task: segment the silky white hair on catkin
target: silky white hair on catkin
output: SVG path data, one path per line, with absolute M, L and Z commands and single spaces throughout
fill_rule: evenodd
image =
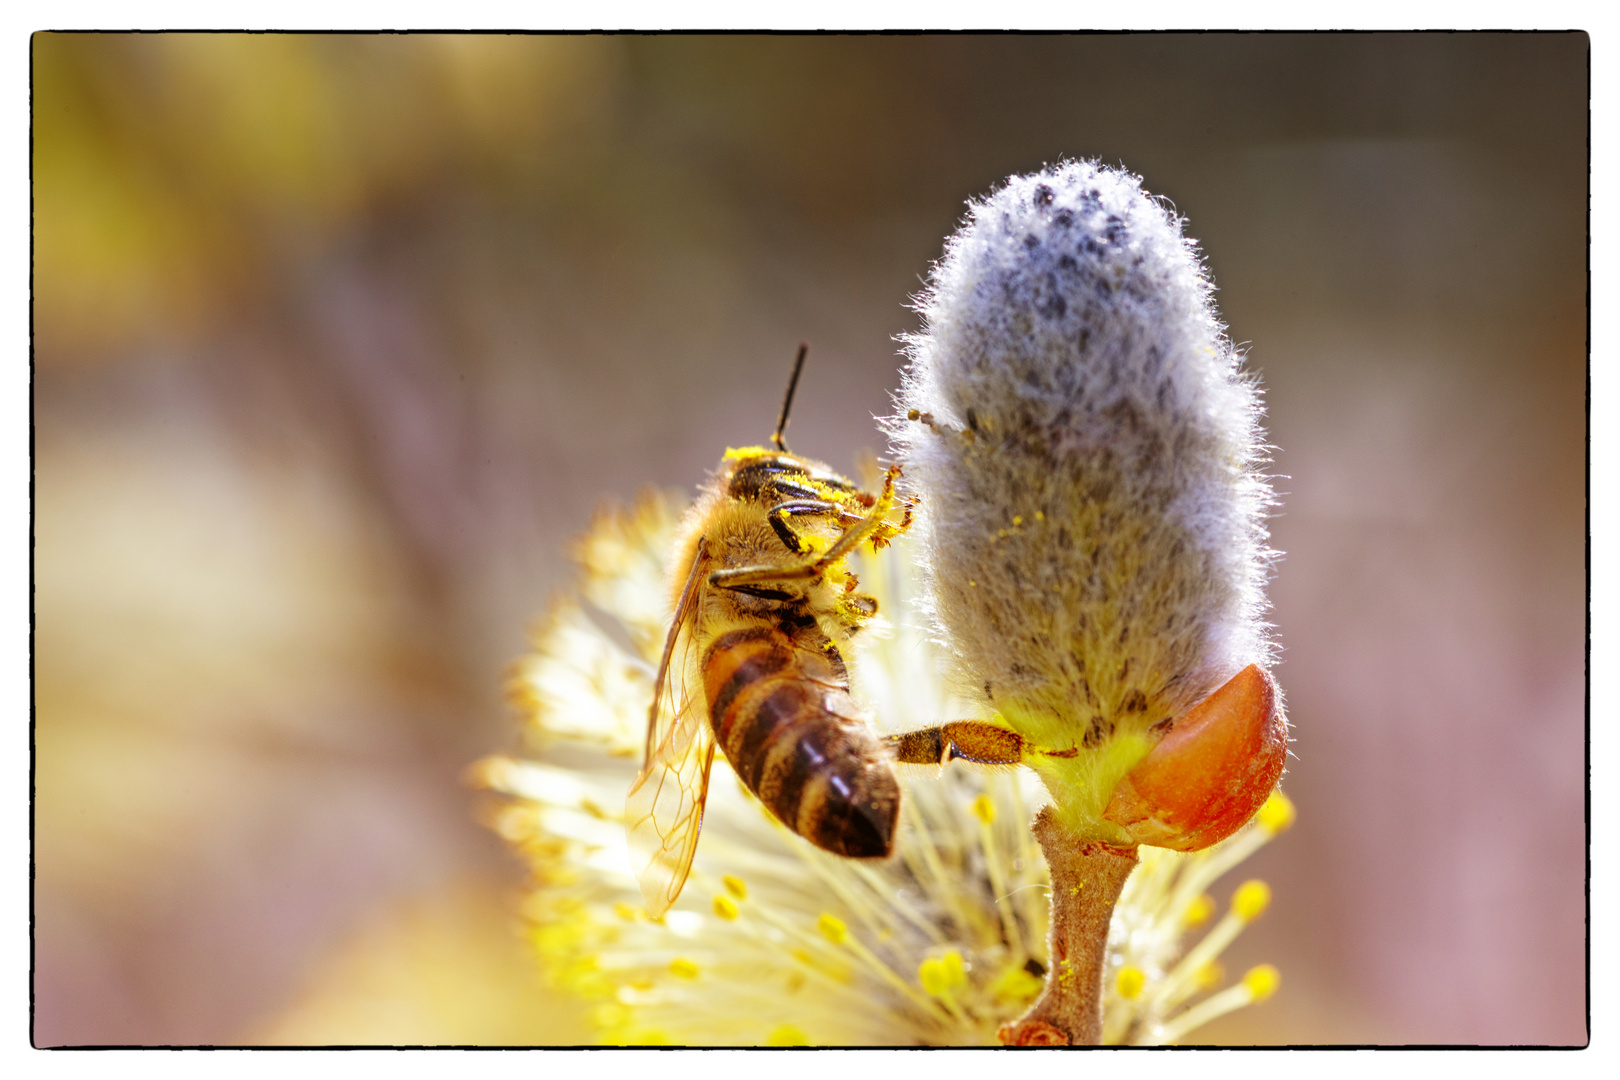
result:
M 1246 665 L 1271 663 L 1263 589 L 1271 558 L 1264 519 L 1272 497 L 1264 474 L 1258 391 L 1218 318 L 1198 251 L 1167 204 L 1143 191 L 1139 177 L 1092 162 L 1064 162 L 1032 175 L 1015 177 L 971 208 L 917 301 L 925 329 L 906 339 L 908 362 L 895 416 L 885 422 L 907 482 L 920 497 L 916 551 L 930 587 L 930 616 L 962 682 L 993 708 L 1051 730 L 1075 730 L 1074 742 L 1094 748 L 1120 728 L 1139 732 L 1180 715 Z

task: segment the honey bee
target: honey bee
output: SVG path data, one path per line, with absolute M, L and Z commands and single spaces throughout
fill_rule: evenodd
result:
M 912 501 L 894 492 L 899 467 L 890 467 L 878 496 L 865 492 L 825 465 L 791 453 L 782 437 L 807 348 L 801 345 L 770 447 L 731 448 L 679 531 L 671 583 L 682 581 L 655 680 L 642 769 L 626 795 L 628 842 L 650 917 L 660 917 L 680 895 L 696 849 L 714 752 L 718 745 L 748 789 L 789 829 L 826 850 L 853 858 L 884 858 L 892 851 L 901 793 L 886 747 L 868 724 L 868 714 L 852 696 L 847 665 L 851 636 L 877 613 L 876 599 L 859 593 L 845 558 L 864 542 L 880 549 L 910 526 Z

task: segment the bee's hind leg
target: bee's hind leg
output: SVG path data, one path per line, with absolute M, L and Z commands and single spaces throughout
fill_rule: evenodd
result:
M 1025 753 L 1025 740 L 1012 730 L 982 721 L 952 721 L 939 726 L 887 736 L 885 740 L 895 760 L 900 763 L 942 765 L 957 759 L 988 765 L 1016 765 L 1023 761 Z

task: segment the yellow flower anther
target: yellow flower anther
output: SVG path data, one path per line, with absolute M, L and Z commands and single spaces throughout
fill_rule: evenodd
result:
M 621 919 L 628 922 L 634 922 L 641 913 L 641 910 L 626 902 L 622 901 L 617 901 L 613 906 L 616 915 Z
M 1115 988 L 1120 997 L 1126 1000 L 1134 1000 L 1139 997 L 1145 987 L 1146 979 L 1145 973 L 1139 968 L 1132 966 L 1126 966 L 1121 968 L 1116 977 Z
M 1246 922 L 1251 921 L 1263 913 L 1269 905 L 1271 897 L 1270 887 L 1264 882 L 1259 880 L 1251 880 L 1242 884 L 1234 894 L 1232 902 L 1232 912 Z
M 1201 989 L 1211 989 L 1221 984 L 1225 977 L 1225 971 L 1222 965 L 1217 961 L 1211 960 L 1200 967 L 1195 975 L 1196 984 Z
M 772 1047 L 784 1047 L 807 1046 L 811 1045 L 809 1038 L 802 1030 L 794 1026 L 785 1024 L 777 1027 L 768 1034 L 765 1045 Z
M 918 967 L 918 980 L 925 992 L 935 997 L 945 997 L 958 988 L 966 985 L 965 962 L 959 950 L 951 949 L 941 955 L 925 959 Z
M 738 900 L 745 900 L 748 895 L 748 889 L 746 883 L 740 878 L 729 874 L 722 877 L 722 883 L 728 892 Z
M 823 913 L 818 920 L 817 926 L 822 935 L 835 945 L 843 945 L 848 937 L 848 929 L 846 924 L 835 916 L 829 913 Z
M 670 963 L 669 970 L 675 976 L 686 979 L 696 979 L 699 974 L 699 969 L 696 963 L 686 958 L 677 958 Z
M 1280 986 L 1280 974 L 1277 968 L 1269 964 L 1262 964 L 1248 971 L 1243 978 L 1243 985 L 1250 991 L 1252 1002 L 1260 1002 L 1272 996 Z
M 995 808 L 991 799 L 986 795 L 981 794 L 974 799 L 971 806 L 972 812 L 984 825 L 991 825 L 995 819 Z
M 1213 913 L 1215 908 L 1214 900 L 1207 894 L 1201 894 L 1189 902 L 1182 914 L 1181 921 L 1183 926 L 1189 928 L 1197 927 L 1207 921 Z
M 1260 827 L 1268 833 L 1274 835 L 1286 830 L 1294 821 L 1296 813 L 1292 803 L 1280 790 L 1275 790 L 1269 796 L 1256 815 L 1256 819 Z
M 739 916 L 739 909 L 735 901 L 730 897 L 724 894 L 717 894 L 713 900 L 713 910 L 718 917 L 728 921 L 735 921 Z

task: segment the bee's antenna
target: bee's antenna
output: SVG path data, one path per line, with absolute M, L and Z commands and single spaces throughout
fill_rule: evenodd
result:
M 788 422 L 789 412 L 808 349 L 808 343 L 801 343 L 797 355 L 775 431 L 772 436 L 772 442 L 780 451 L 789 452 L 783 437 Z

